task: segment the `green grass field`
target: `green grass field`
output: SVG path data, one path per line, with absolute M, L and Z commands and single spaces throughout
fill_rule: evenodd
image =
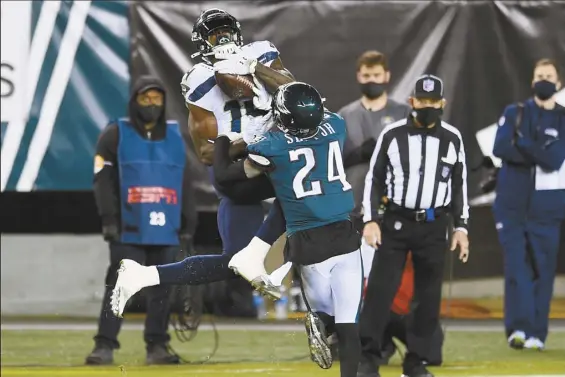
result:
M 208 364 L 200 365 L 186 365 L 167 367 L 143 367 L 145 353 L 141 331 L 123 330 L 120 336 L 122 347 L 115 355 L 116 366 L 106 367 L 85 367 L 81 365 L 93 344 L 91 331 L 33 331 L 1 330 L 1 343 L 2 377 L 20 376 L 33 377 L 45 376 L 126 377 L 224 377 L 228 376 L 315 377 L 326 377 L 339 376 L 338 364 L 329 371 L 323 371 L 307 359 L 307 342 L 303 332 L 259 331 L 220 331 L 220 346 L 217 353 Z M 490 332 L 462 332 L 448 331 L 444 350 L 445 366 L 430 369 L 439 377 L 514 375 L 519 376 L 548 375 L 565 375 L 565 332 L 559 332 L 552 335 L 544 352 L 509 350 L 502 334 Z M 212 331 L 201 331 L 192 342 L 183 343 L 173 340 L 172 345 L 181 356 L 191 360 L 204 359 L 213 348 L 214 340 Z M 382 369 L 382 377 L 400 376 L 400 360 L 397 356 L 391 365 Z

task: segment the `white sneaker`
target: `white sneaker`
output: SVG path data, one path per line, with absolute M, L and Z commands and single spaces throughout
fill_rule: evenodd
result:
M 528 349 L 532 349 L 540 351 L 542 351 L 545 347 L 544 343 L 539 339 L 534 337 L 531 337 L 526 340 L 524 344 L 524 348 Z
M 132 260 L 125 259 L 120 262 L 120 267 L 118 271 L 118 277 L 111 298 L 111 308 L 114 315 L 121 318 L 127 302 L 133 295 L 145 287 L 159 284 L 159 276 L 155 266 L 146 267 Z
M 510 347 L 516 349 L 520 349 L 524 348 L 524 345 L 526 340 L 526 336 L 524 332 L 522 331 L 514 331 L 510 336 L 508 339 L 508 343 Z

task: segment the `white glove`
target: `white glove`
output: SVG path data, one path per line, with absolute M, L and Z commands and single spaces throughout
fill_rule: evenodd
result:
M 246 115 L 249 119 L 246 126 L 243 131 L 243 139 L 247 144 L 251 144 L 255 139 L 255 138 L 264 134 L 273 126 L 273 120 L 271 110 L 266 115 L 257 117 L 250 116 Z
M 246 57 L 242 55 L 233 55 L 227 59 L 218 61 L 219 62 L 214 63 L 214 71 L 223 74 L 246 75 L 253 74 L 255 71 L 255 67 L 257 63 L 257 59 L 251 59 Z
M 254 74 L 253 77 L 253 81 L 255 85 L 252 89 L 255 95 L 253 98 L 253 105 L 258 109 L 263 110 L 270 111 L 271 109 L 272 96 L 268 93 L 263 84 Z
M 237 54 L 241 54 L 241 47 L 237 46 L 233 41 L 232 43 L 228 43 L 223 45 L 217 46 L 213 48 L 214 55 L 215 59 L 219 60 L 223 60 L 228 59 L 232 57 Z
M 243 138 L 242 134 L 241 133 L 233 132 L 227 132 L 225 133 L 219 134 L 218 137 L 223 136 L 225 136 L 229 138 L 232 142 Z

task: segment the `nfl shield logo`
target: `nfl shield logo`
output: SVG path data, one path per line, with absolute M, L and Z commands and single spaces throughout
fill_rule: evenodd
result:
M 444 179 L 448 177 L 450 172 L 450 171 L 449 167 L 445 166 L 442 169 L 442 173 L 441 171 L 442 176 Z
M 391 117 L 389 116 L 385 116 L 381 118 L 381 125 L 385 126 L 394 122 L 394 119 Z
M 423 81 L 423 90 L 427 92 L 432 92 L 434 89 L 435 82 L 434 81 L 430 79 L 427 79 Z

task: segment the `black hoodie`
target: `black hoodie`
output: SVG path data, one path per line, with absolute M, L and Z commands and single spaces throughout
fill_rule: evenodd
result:
M 103 131 L 99 138 L 96 148 L 94 183 L 94 195 L 103 226 L 114 225 L 120 226 L 121 221 L 119 187 L 119 179 L 117 157 L 117 153 L 119 134 L 117 123 L 111 123 Z M 132 87 L 132 94 L 128 105 L 129 119 L 138 133 L 144 138 L 150 140 L 160 140 L 165 137 L 167 128 L 165 110 L 161 115 L 152 130 L 145 130 L 143 123 L 140 118 L 137 110 L 138 106 L 136 99 L 137 95 L 149 89 L 156 89 L 162 91 L 164 96 L 163 108 L 166 109 L 166 93 L 163 85 L 157 78 L 150 76 L 141 76 Z M 194 191 L 188 168 L 188 160 L 185 164 L 183 180 L 181 227 L 181 233 L 193 235 L 196 227 L 197 216 L 195 204 Z

